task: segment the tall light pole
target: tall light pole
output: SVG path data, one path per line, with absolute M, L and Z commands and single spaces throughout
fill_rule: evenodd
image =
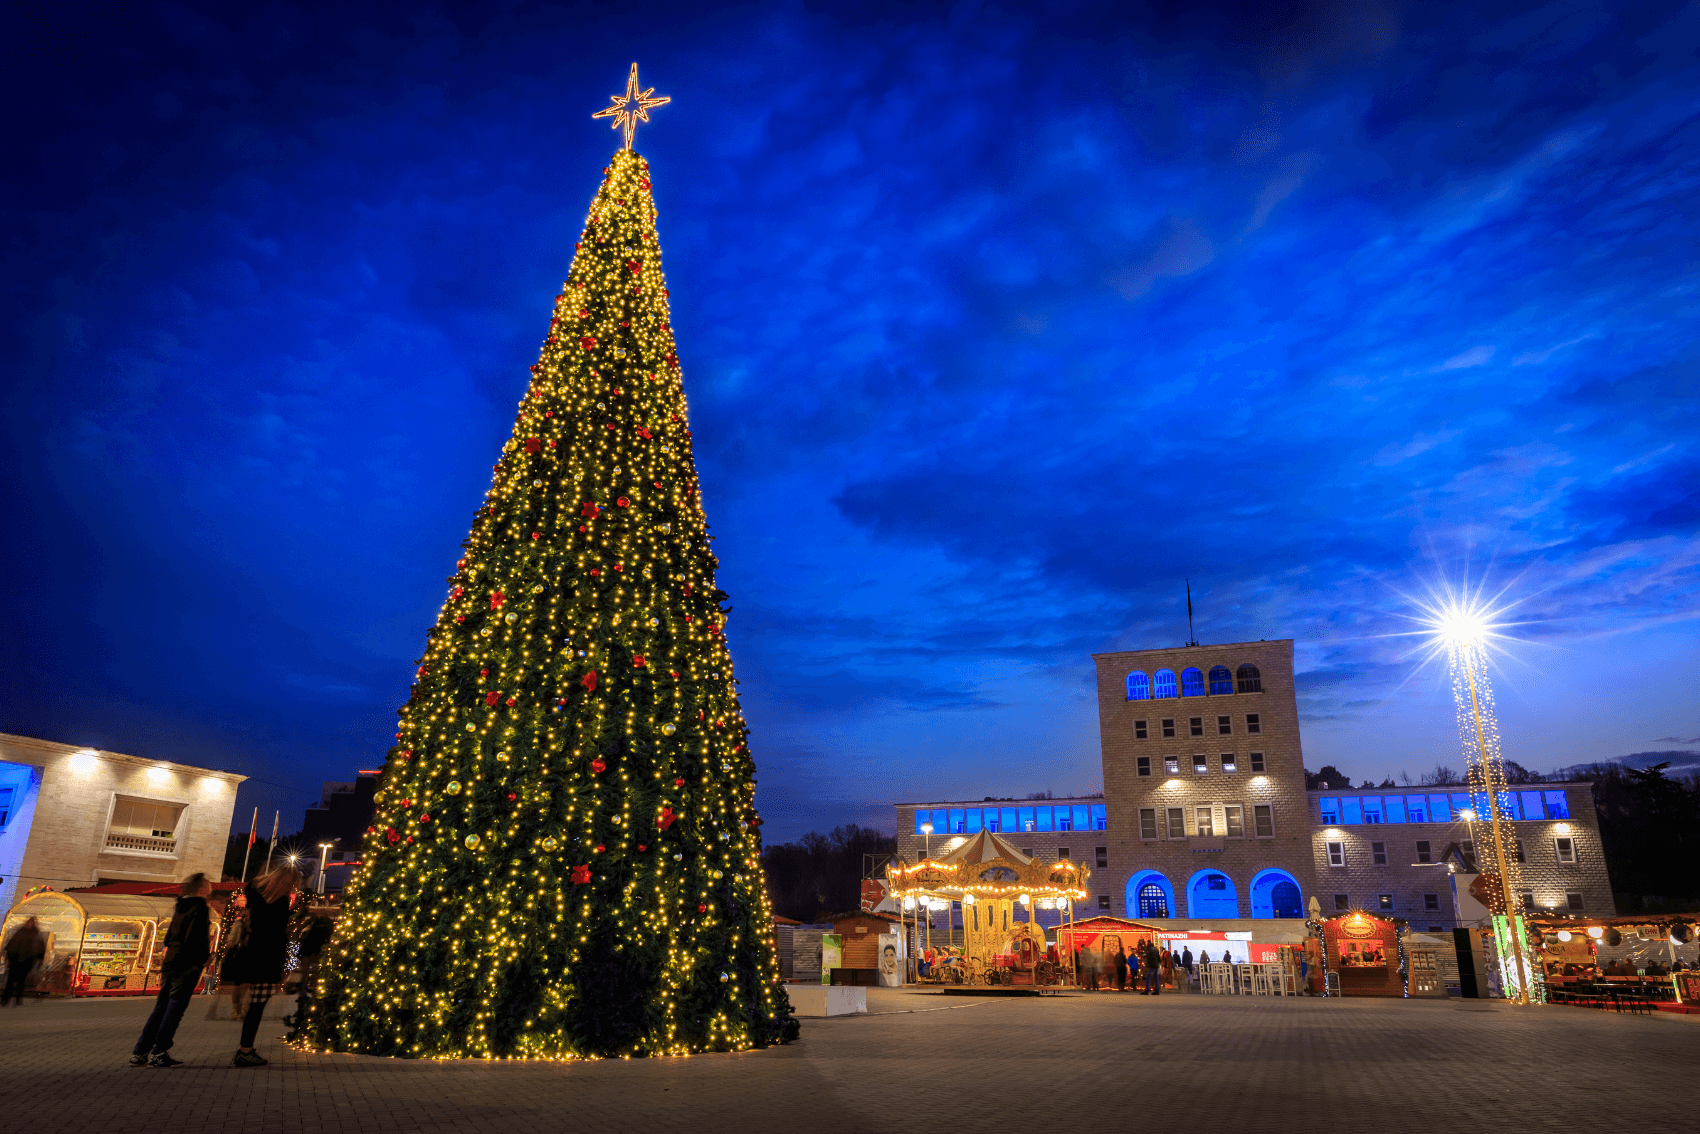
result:
M 926 913 L 926 948 L 930 951 L 930 935 L 933 912 L 929 898 L 924 897 L 919 901 Z M 930 837 L 934 830 L 933 824 L 929 821 L 922 823 L 921 828 L 925 842 L 925 861 L 930 861 Z
M 1485 643 L 1488 630 L 1479 614 L 1463 609 L 1453 612 L 1440 627 L 1447 647 L 1461 742 L 1466 762 L 1466 782 L 1474 794 L 1484 795 L 1491 840 L 1490 860 L 1497 870 L 1507 925 L 1506 938 L 1515 961 L 1518 1004 L 1529 1004 L 1529 962 L 1518 919 L 1519 908 L 1515 896 L 1521 889 L 1515 854 L 1507 849 L 1514 835 L 1506 829 L 1510 819 L 1503 802 L 1507 789 L 1499 735 L 1488 677 Z
M 319 863 L 319 874 L 317 892 L 322 895 L 325 893 L 325 868 L 329 850 L 333 844 L 329 841 L 318 844 L 320 850 Z

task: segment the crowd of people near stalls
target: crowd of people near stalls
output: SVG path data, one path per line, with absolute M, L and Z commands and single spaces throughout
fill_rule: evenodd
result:
M 1143 995 L 1158 995 L 1165 989 L 1176 991 L 1193 991 L 1200 967 L 1211 963 L 1213 959 L 1207 950 L 1203 950 L 1195 957 L 1189 945 L 1178 952 L 1147 941 L 1128 949 L 1118 945 L 1114 953 L 1101 952 L 1095 949 L 1076 949 L 1075 954 L 1076 970 L 1081 987 L 1088 991 L 1134 991 Z M 1215 960 L 1229 960 L 1225 949 Z

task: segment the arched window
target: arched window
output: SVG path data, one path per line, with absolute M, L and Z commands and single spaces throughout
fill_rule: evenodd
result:
M 1209 671 L 1209 691 L 1211 695 L 1225 695 L 1234 693 L 1234 684 L 1232 672 L 1226 666 L 1216 666 Z
M 1137 897 L 1138 909 L 1138 916 L 1145 918 L 1170 918 L 1167 896 L 1162 886 L 1154 882 L 1150 882 L 1140 887 Z
M 1202 696 L 1205 692 L 1204 676 L 1201 670 L 1195 667 L 1189 667 L 1182 671 L 1182 692 L 1184 696 Z
M 1276 884 L 1271 891 L 1272 916 L 1276 918 L 1297 919 L 1304 915 L 1301 893 L 1297 885 L 1288 881 L 1283 881 Z
M 1247 663 L 1238 667 L 1237 674 L 1238 693 L 1262 692 L 1260 670 L 1254 665 Z
M 1151 691 L 1149 677 L 1142 671 L 1134 671 L 1127 674 L 1126 685 L 1126 699 L 1131 701 L 1151 699 Z
M 1168 669 L 1160 669 L 1155 674 L 1155 697 L 1159 699 L 1172 698 L 1178 696 L 1175 673 Z

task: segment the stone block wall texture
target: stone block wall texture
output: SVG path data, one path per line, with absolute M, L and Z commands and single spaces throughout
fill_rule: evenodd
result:
M 0 864 L 11 865 L 0 893 L 0 905 L 7 909 L 26 891 L 44 883 L 59 891 L 107 881 L 153 881 L 165 885 L 197 872 L 219 878 L 232 821 L 237 786 L 245 777 L 237 774 L 0 733 L 0 766 L 26 770 L 33 789 L 0 836 Z M 115 849 L 105 845 L 114 807 L 119 797 L 182 805 L 183 811 L 174 831 L 177 844 L 170 854 Z
M 1196 918 L 1188 884 L 1205 872 L 1220 872 L 1232 880 L 1239 917 L 1252 916 L 1251 883 L 1260 872 L 1279 869 L 1289 874 L 1307 900 L 1314 891 L 1314 865 L 1293 674 L 1292 640 L 1258 642 L 1095 654 L 1104 780 L 1111 836 L 1110 871 L 1100 888 L 1111 891 L 1111 913 L 1138 918 L 1125 887 L 1132 877 L 1156 871 L 1168 882 L 1176 902 L 1170 916 Z M 1128 674 L 1198 669 L 1207 676 L 1218 665 L 1236 674 L 1246 664 L 1257 667 L 1261 691 L 1229 693 L 1128 700 Z M 1242 806 L 1246 833 L 1238 838 L 1223 837 L 1221 824 L 1228 804 Z M 1253 823 L 1257 804 L 1272 808 L 1272 835 L 1258 838 Z M 1181 807 L 1187 838 L 1171 838 L 1166 824 L 1168 808 Z M 1197 808 L 1212 808 L 1213 839 L 1197 839 Z M 1144 838 L 1140 820 L 1144 808 L 1156 813 L 1157 838 Z M 1234 753 L 1236 771 L 1223 771 L 1223 753 Z M 1262 753 L 1263 771 L 1252 771 L 1252 753 Z M 1206 772 L 1196 773 L 1194 756 L 1204 756 Z M 1140 775 L 1140 757 L 1149 759 L 1149 775 Z M 1165 736 L 1164 721 L 1174 721 L 1174 736 Z M 1169 757 L 1176 758 L 1177 773 L 1166 770 Z M 1145 738 L 1138 737 L 1139 721 L 1145 721 Z
M 1349 906 L 1404 918 L 1420 931 L 1432 927 L 1449 930 L 1456 925 L 1448 872 L 1444 865 L 1418 865 L 1418 840 L 1429 842 L 1431 857 L 1439 864 L 1449 847 L 1473 840 L 1484 848 L 1489 840 L 1486 824 L 1462 822 L 1361 824 L 1324 827 L 1317 801 L 1321 795 L 1352 795 L 1353 792 L 1310 793 L 1314 874 L 1325 914 L 1335 910 L 1335 895 L 1346 894 Z M 1616 914 L 1589 783 L 1539 784 L 1540 790 L 1565 790 L 1571 819 L 1511 821 L 1513 836 L 1523 844 L 1522 890 L 1532 893 L 1537 907 L 1567 910 L 1567 894 L 1581 894 L 1584 914 L 1608 917 Z M 1574 840 L 1575 863 L 1559 863 L 1556 839 L 1562 836 Z M 1344 866 L 1330 866 L 1328 842 L 1342 842 Z M 1376 841 L 1384 844 L 1385 866 L 1374 862 Z M 1428 910 L 1425 895 L 1437 895 L 1439 910 Z M 1391 895 L 1393 904 L 1390 912 L 1381 906 L 1381 895 Z

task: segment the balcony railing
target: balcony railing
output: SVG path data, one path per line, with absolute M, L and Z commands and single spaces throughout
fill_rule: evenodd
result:
M 176 851 L 176 841 L 174 837 L 152 837 L 108 832 L 105 842 L 105 849 L 114 851 L 174 855 Z

